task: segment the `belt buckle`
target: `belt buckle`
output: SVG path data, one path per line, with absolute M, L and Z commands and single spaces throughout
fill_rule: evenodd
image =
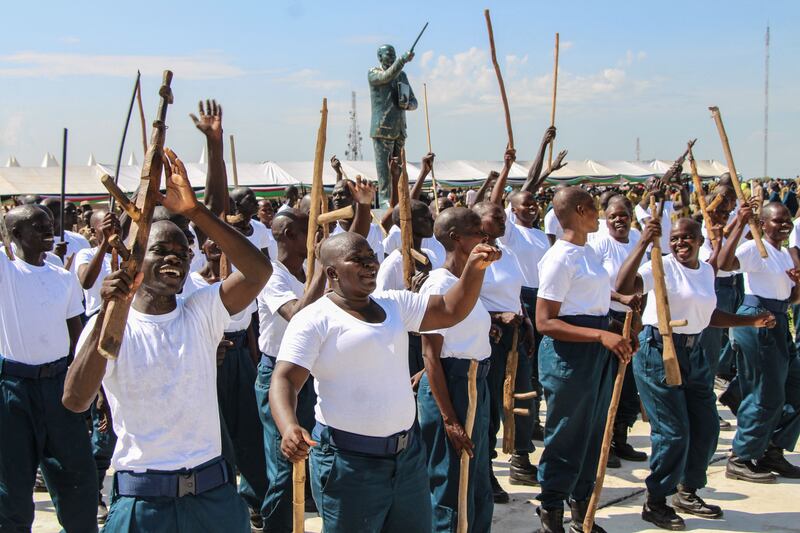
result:
M 41 378 L 51 378 L 55 374 L 54 369 L 55 367 L 55 363 L 50 363 L 43 365 L 39 368 L 38 377 Z
M 196 495 L 196 477 L 194 472 L 186 474 L 178 474 L 178 497 L 183 497 L 187 495 Z
M 408 447 L 410 434 L 411 433 L 407 432 L 397 437 L 397 442 L 396 449 L 395 453 L 400 453 Z

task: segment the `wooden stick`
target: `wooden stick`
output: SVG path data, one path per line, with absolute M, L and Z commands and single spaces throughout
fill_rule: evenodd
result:
M 714 210 L 723 202 L 724 198 L 722 194 L 717 194 L 714 198 L 711 203 L 707 205 L 707 209 L 709 212 Z
M 509 454 L 514 453 L 515 449 L 514 443 L 515 439 L 514 400 L 514 394 L 516 375 L 518 363 L 518 347 L 519 327 L 515 325 L 512 340 L 512 345 L 507 358 L 505 376 L 503 386 L 503 407 L 504 411 L 503 430 L 503 452 Z
M 293 512 L 293 533 L 304 533 L 305 507 L 305 490 L 306 468 L 305 459 L 293 463 L 292 481 L 293 479 L 293 494 L 292 498 Z
M 65 229 L 64 225 L 65 205 L 66 197 L 65 199 L 66 183 L 67 159 L 68 129 L 64 127 L 63 132 L 62 157 L 61 179 L 60 202 L 60 211 L 59 215 L 60 219 L 60 236 L 61 242 L 64 242 Z
M 595 486 L 590 499 L 589 504 L 583 523 L 583 531 L 592 532 L 595 514 L 599 501 L 603 486 L 615 420 L 628 363 L 624 362 L 619 364 L 613 388 L 612 397 L 608 410 L 601 450 L 600 458 L 598 463 Z M 622 332 L 625 339 L 630 339 L 633 311 L 627 311 Z
M 651 260 L 658 321 L 658 329 L 662 337 L 663 349 L 662 356 L 666 377 L 667 384 L 673 386 L 681 385 L 682 381 L 679 365 L 672 336 L 671 320 L 665 278 L 661 248 L 660 237 L 653 240 L 651 252 Z M 650 195 L 650 216 L 660 220 L 661 210 L 656 208 L 655 195 Z
M 430 127 L 428 111 L 427 84 L 423 84 L 424 96 L 425 119 L 427 136 L 428 152 L 432 153 L 431 137 L 430 132 Z M 438 187 L 436 182 L 434 170 L 432 165 L 431 170 L 432 187 L 434 198 L 434 203 L 435 211 L 438 217 L 440 210 L 438 200 Z
M 688 157 L 691 170 L 693 184 L 698 196 L 697 200 L 701 211 L 702 216 L 706 226 L 707 232 L 712 244 L 712 247 L 715 246 L 718 240 L 716 232 L 713 228 L 713 224 L 710 217 L 710 212 L 703 193 L 702 183 L 698 173 L 695 159 L 694 159 L 691 147 L 689 147 L 689 152 Z
M 470 458 L 466 450 L 462 450 L 460 460 L 458 503 L 458 518 L 457 533 L 468 533 L 468 501 L 467 501 L 469 477 L 469 466 Z M 465 423 L 465 431 L 468 437 L 471 438 L 474 426 L 474 422 L 477 406 L 477 378 L 478 362 L 475 360 L 471 360 L 468 372 L 468 405 Z
M 353 206 L 351 205 L 336 210 L 320 214 L 317 218 L 317 225 L 326 225 L 332 222 L 341 220 L 352 219 L 355 215 Z
M 324 191 L 322 181 L 324 150 L 325 152 L 327 123 L 327 98 L 323 98 L 322 104 L 320 125 L 318 130 L 316 143 L 311 192 L 311 201 L 307 237 L 306 290 L 307 289 L 313 277 L 315 268 L 315 260 L 316 230 L 318 225 L 317 220 L 320 214 L 324 198 Z
M 500 89 L 501 97 L 503 103 L 508 139 L 508 148 L 514 149 L 513 135 L 508 102 L 503 79 L 497 59 L 492 26 L 489 9 L 485 9 L 484 13 L 487 25 L 491 53 L 491 57 Z
M 403 272 L 406 288 L 410 289 L 412 280 L 416 270 L 411 252 L 413 248 L 413 231 L 411 217 L 410 192 L 409 191 L 405 149 L 401 148 L 401 160 L 402 170 L 398 186 L 398 204 L 395 208 L 399 210 L 400 227 L 401 231 L 401 250 L 403 261 Z
M 142 138 L 144 154 L 147 154 L 148 147 L 147 136 L 147 130 L 146 121 L 143 109 L 142 97 L 141 88 L 141 81 L 136 85 L 136 91 L 138 107 L 140 117 Z
M 231 134 L 229 137 L 230 143 L 231 157 L 232 163 L 233 177 L 233 181 L 234 187 L 238 188 L 239 184 L 238 179 L 238 175 L 236 155 L 235 148 L 234 136 Z
M 559 45 L 560 41 L 559 34 L 558 31 L 555 36 L 554 65 L 553 93 L 552 96 L 551 119 L 551 127 L 555 126 L 556 103 L 557 97 L 558 76 L 559 56 Z M 549 145 L 549 168 L 552 168 L 554 145 L 554 139 Z
M 722 120 L 719 107 L 709 107 L 718 130 L 727 162 L 731 178 L 731 183 L 739 201 L 742 205 L 747 203 L 739 181 L 732 154 L 729 142 Z M 750 231 L 762 258 L 767 258 L 768 254 L 761 237 L 761 231 L 757 220 L 753 217 L 749 222 Z
M 413 259 L 418 262 L 426 266 L 429 262 L 427 256 L 420 252 L 419 252 L 413 248 L 409 251 Z
M 136 100 L 139 88 L 141 75 L 139 71 L 137 71 L 137 75 L 133 92 L 132 93 L 128 111 L 123 132 L 115 168 L 115 173 L 114 178 L 115 182 L 118 182 L 122 159 L 124 150 L 124 146 L 135 100 Z M 114 196 L 109 196 L 109 212 L 114 213 Z

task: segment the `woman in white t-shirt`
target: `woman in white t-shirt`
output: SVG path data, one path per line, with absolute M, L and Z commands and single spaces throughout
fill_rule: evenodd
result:
M 451 327 L 467 317 L 478 299 L 485 268 L 500 256 L 499 250 L 480 244 L 473 251 L 459 281 L 444 295 L 427 297 L 404 290 L 373 293 L 379 262 L 365 238 L 351 232 L 329 237 L 321 245 L 319 255 L 332 292 L 297 313 L 287 327 L 272 378 L 269 399 L 274 419 L 282 435 L 281 449 L 290 462 L 304 460 L 310 454 L 312 489 L 326 532 L 379 531 L 429 531 L 432 523 L 429 487 L 424 451 L 415 422 L 416 408 L 408 372 L 408 332 Z M 317 424 L 311 435 L 298 423 L 295 411 L 296 395 L 310 375 L 314 376 L 318 400 L 314 411 Z
M 769 312 L 748 316 L 733 314 L 717 309 L 714 286 L 715 270 L 710 264 L 700 261 L 698 255 L 703 241 L 700 224 L 684 217 L 673 224 L 669 238 L 671 254 L 663 256 L 664 278 L 672 318 L 688 320 L 688 325 L 673 328 L 672 338 L 682 375 L 682 387 L 666 385 L 663 358 L 663 340 L 659 331 L 656 299 L 653 292 L 655 282 L 651 261 L 639 266 L 648 246 L 661 235 L 660 221 L 650 219 L 645 226 L 641 239 L 620 270 L 616 285 L 618 292 L 625 294 L 640 292 L 648 295 L 642 318 L 643 329 L 639 336 L 640 348 L 632 363 L 641 400 L 650 419 L 652 450 L 650 465 L 651 473 L 646 480 L 647 494 L 642 513 L 643 519 L 666 529 L 683 529 L 685 523 L 675 510 L 707 518 L 722 518 L 722 508 L 705 502 L 696 492 L 707 484 L 706 469 L 716 449 L 719 429 L 713 384 L 713 365 L 699 343 L 700 333 L 707 327 L 773 326 L 776 320 Z M 672 507 L 666 504 L 666 497 L 673 494 Z

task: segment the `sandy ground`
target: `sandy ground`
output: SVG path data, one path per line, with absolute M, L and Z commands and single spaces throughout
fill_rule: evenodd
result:
M 724 476 L 725 460 L 735 431 L 731 430 L 721 432 L 717 453 L 709 470 L 708 487 L 699 493 L 709 502 L 722 506 L 726 515 L 721 520 L 708 520 L 685 515 L 687 530 L 699 533 L 712 532 L 800 532 L 800 480 L 780 480 L 778 484 L 762 485 L 730 480 Z M 596 519 L 609 533 L 650 532 L 662 531 L 641 520 L 640 514 L 644 496 L 644 480 L 648 473 L 647 463 L 623 462 L 622 468 L 607 471 L 606 481 Z M 537 487 L 524 487 L 508 485 L 508 457 L 502 454 L 494 463 L 495 471 L 501 483 L 511 496 L 511 503 L 494 506 L 493 531 L 508 533 L 530 533 L 538 527 L 539 521 L 535 514 Z M 36 493 L 36 515 L 33 532 L 56 532 L 60 530 L 52 503 L 46 493 Z M 649 424 L 639 421 L 633 428 L 629 442 L 638 449 L 649 453 Z M 321 519 L 315 515 L 307 515 L 306 531 L 321 532 Z M 732 423 L 735 430 L 735 419 L 728 410 L 720 406 L 721 415 Z M 786 455 L 792 463 L 800 465 L 800 452 Z M 537 464 L 541 451 L 541 442 L 536 442 L 538 448 L 532 459 Z M 110 476 L 105 483 L 106 492 L 110 484 Z

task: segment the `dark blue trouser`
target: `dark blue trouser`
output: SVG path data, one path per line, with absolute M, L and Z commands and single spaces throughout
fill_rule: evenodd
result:
M 0 357 L 0 531 L 30 531 L 34 518 L 33 490 L 37 469 L 40 465 L 60 523 L 68 533 L 97 532 L 96 516 L 98 500 L 97 476 L 85 416 L 68 411 L 62 404 L 65 374 L 49 378 L 27 379 L 7 375 L 2 372 L 3 361 Z
M 708 354 L 704 357 L 711 366 L 711 375 L 716 376 L 719 369 L 723 374 L 728 375 L 732 374 L 730 356 L 727 352 L 733 353 L 728 337 L 726 328 L 717 328 L 708 326 L 701 334 L 699 340 L 701 348 Z M 735 313 L 740 302 L 735 277 L 715 278 L 715 291 L 717 299 L 717 309 L 730 313 Z M 724 362 L 724 368 L 720 365 Z
M 797 352 L 800 353 L 800 304 L 793 304 L 791 306 L 793 317 L 793 323 L 795 330 L 794 344 Z
M 626 370 L 617 411 L 615 418 L 615 424 L 623 424 L 628 428 L 632 427 L 636 421 L 640 412 L 640 399 L 633 373 L 632 365 L 629 364 Z M 612 318 L 624 324 L 625 318 L 625 313 L 611 310 L 609 313 Z
M 719 433 L 718 415 L 713 387 L 714 374 L 713 370 L 718 352 L 706 352 L 699 343 L 690 349 L 676 345 L 676 351 L 682 375 L 682 385 L 674 387 L 666 384 L 662 353 L 663 346 L 653 338 L 653 328 L 647 325 L 639 336 L 640 348 L 633 360 L 634 373 L 640 396 L 650 420 L 652 453 L 650 459 L 651 474 L 645 479 L 649 494 L 657 498 L 668 496 L 676 492 L 677 485 L 681 483 L 688 488 L 699 489 L 706 485 L 706 471 L 716 449 Z
M 503 404 L 503 384 L 505 377 L 507 357 L 512 347 L 514 326 L 504 325 L 499 325 L 502 335 L 498 343 L 491 341 L 491 364 L 487 380 L 489 388 L 490 407 L 489 432 L 488 443 L 491 457 L 496 457 L 497 435 L 504 417 Z M 521 333 L 518 342 L 518 364 L 515 382 L 515 393 L 531 392 L 533 388 L 531 379 L 532 371 L 531 359 L 527 355 L 527 350 L 525 344 L 521 342 Z M 532 416 L 515 416 L 515 453 L 525 454 L 534 451 L 532 440 L 534 421 Z M 528 400 L 515 400 L 515 406 L 521 408 L 528 408 L 533 414 L 533 399 Z
M 409 347 L 409 352 L 408 356 L 409 364 L 409 373 L 412 377 L 416 374 L 424 369 L 424 362 L 422 353 L 421 338 L 419 334 L 408 333 Z
M 250 508 L 257 510 L 261 509 L 267 489 L 266 467 L 264 453 L 263 430 L 260 422 L 254 388 L 256 372 L 244 334 L 226 334 L 226 338 L 234 342 L 234 346 L 228 349 L 222 364 L 217 368 L 217 389 L 220 414 L 232 442 L 235 456 L 235 466 L 240 472 L 239 492 Z M 230 457 L 226 453 L 226 457 L 230 462 Z
M 320 444 L 311 449 L 310 462 L 312 491 L 323 521 L 323 528 L 326 533 L 405 533 L 409 532 L 424 533 L 431 531 L 432 517 L 428 475 L 425 451 L 416 424 L 411 431 L 415 433 L 408 448 L 395 456 L 381 457 L 347 452 L 329 445 L 329 429 L 316 426 L 311 438 Z
M 558 341 L 545 335 L 540 345 L 539 356 L 539 375 L 544 390 L 547 409 L 545 428 L 544 450 L 539 465 L 538 477 L 541 484 L 541 493 L 538 498 L 545 509 L 560 508 L 568 497 L 578 501 L 588 500 L 593 490 L 603 437 L 605 423 L 617 366 L 615 358 L 599 343 L 581 343 Z
M 258 375 L 255 385 L 255 394 L 258 402 L 259 414 L 262 423 L 266 460 L 266 475 L 270 482 L 262 510 L 265 533 L 281 532 L 292 533 L 292 465 L 281 452 L 281 436 L 273 419 L 268 401 L 273 365 L 265 363 L 263 356 L 258 368 Z M 298 394 L 297 403 L 297 417 L 301 426 L 311 432 L 314 425 L 314 407 L 316 400 L 313 384 L 313 378 L 310 377 Z
M 111 505 L 103 533 L 250 533 L 251 530 L 247 505 L 239 495 L 234 485 L 228 483 L 202 494 L 179 497 L 141 497 L 119 496 L 113 490 Z
M 732 341 L 731 330 L 727 329 L 722 329 L 721 351 L 718 362 L 716 374 L 730 381 L 733 380 L 736 374 L 736 349 Z M 737 274 L 733 277 L 732 296 L 728 290 L 724 295 L 717 291 L 718 307 L 720 307 L 720 302 L 724 300 L 727 306 L 727 299 L 733 297 L 733 303 L 730 312 L 735 313 L 741 304 L 744 296 L 743 281 L 743 274 Z M 719 282 L 716 282 L 715 289 L 719 287 Z
M 788 325 L 788 316 L 784 313 L 775 313 L 777 324 L 773 329 L 747 327 L 735 328 L 734 339 L 739 349 L 737 355 L 738 378 L 743 398 L 737 414 L 737 430 L 732 444 L 734 455 L 746 460 L 756 460 L 762 457 L 770 443 L 785 450 L 793 450 L 800 434 L 800 359 L 794 349 Z M 737 314 L 754 315 L 764 312 L 761 308 L 741 305 Z
M 91 439 L 92 452 L 95 462 L 98 480 L 98 489 L 102 492 L 103 483 L 108 469 L 109 469 L 117 439 L 112 427 L 108 427 L 105 433 L 99 431 L 100 417 L 100 413 L 94 402 L 91 407 L 92 430 Z
M 539 413 L 543 391 L 539 381 L 538 358 L 539 345 L 541 342 L 542 336 L 535 327 L 536 307 L 538 288 L 531 288 L 523 286 L 521 290 L 521 301 L 529 318 L 534 326 L 535 348 L 531 361 L 531 379 L 533 390 L 537 391 L 538 397 L 532 400 L 533 408 L 531 412 L 533 425 L 539 424 L 540 420 Z
M 455 533 L 457 529 L 460 456 L 456 454 L 447 436 L 439 408 L 431 391 L 427 373 L 420 382 L 417 401 L 421 434 L 428 456 L 427 472 L 430 480 L 430 499 L 433 510 L 433 530 L 437 532 Z M 485 378 L 478 378 L 475 420 L 471 437 L 474 445 L 474 455 L 469 464 L 469 480 L 467 501 L 469 530 L 474 533 L 490 532 L 494 504 L 489 474 L 491 469 L 491 463 L 487 441 L 489 418 L 489 406 L 488 387 Z M 447 382 L 448 393 L 459 421 L 465 425 L 468 402 L 468 380 L 465 372 L 452 371 L 454 360 L 446 358 L 441 360 Z

